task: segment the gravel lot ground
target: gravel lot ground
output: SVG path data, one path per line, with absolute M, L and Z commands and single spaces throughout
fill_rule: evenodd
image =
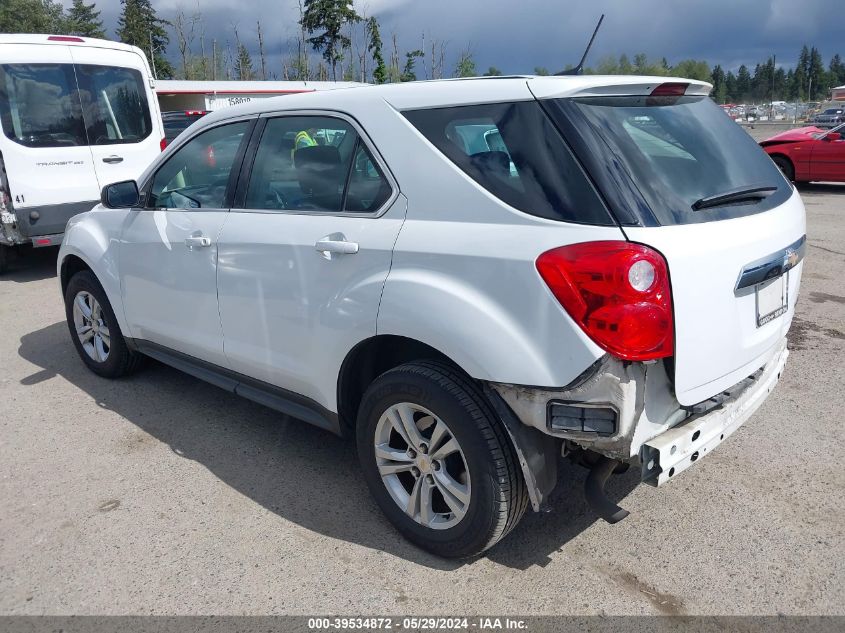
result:
M 633 472 L 612 479 L 611 492 L 632 515 L 615 527 L 594 519 L 581 497 L 585 471 L 564 465 L 549 515 L 528 515 L 517 530 L 485 557 L 465 564 L 438 560 L 405 543 L 382 516 L 366 491 L 350 444 L 155 363 L 133 378 L 109 383 L 85 370 L 69 340 L 54 272 L 56 251 L 31 252 L 0 280 L 0 609 L 2 614 L 490 614 L 845 614 L 845 514 L 842 510 L 845 379 L 845 185 L 815 185 L 802 190 L 807 207 L 809 245 L 797 315 L 790 336 L 792 354 L 780 385 L 760 410 L 735 436 L 695 467 L 662 489 L 637 485 Z

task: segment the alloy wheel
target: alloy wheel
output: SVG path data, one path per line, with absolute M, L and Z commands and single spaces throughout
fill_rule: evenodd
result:
M 417 523 L 433 529 L 447 529 L 457 524 L 465 516 L 469 506 L 471 493 L 469 472 L 462 448 L 446 423 L 430 411 L 416 404 L 403 402 L 391 406 L 381 416 L 376 426 L 374 439 L 376 463 L 383 482 L 396 504 Z
M 81 291 L 76 294 L 73 303 L 73 316 L 75 331 L 83 349 L 90 358 L 99 363 L 105 362 L 110 354 L 111 342 L 109 329 L 104 319 L 104 314 L 101 306 L 92 294 L 86 291 Z

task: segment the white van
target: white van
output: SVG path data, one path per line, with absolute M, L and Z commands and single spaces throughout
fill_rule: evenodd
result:
M 0 230 L 0 272 L 11 247 L 26 243 L 37 247 L 59 244 L 69 217 L 92 208 L 99 200 L 100 189 L 108 183 L 137 178 L 162 148 L 163 130 L 150 67 L 140 48 L 98 39 L 54 35 L 0 35 Z

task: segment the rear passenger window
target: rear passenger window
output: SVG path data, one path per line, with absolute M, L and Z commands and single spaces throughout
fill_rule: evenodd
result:
M 76 70 L 80 88 L 80 95 L 90 145 L 101 145 L 139 142 L 149 136 L 152 130 L 151 120 L 143 78 L 140 72 L 134 69 L 92 65 L 77 65 Z
M 0 64 L 0 120 L 5 136 L 15 142 L 30 147 L 61 147 L 86 145 L 85 131 L 72 64 L 55 64 Z
M 147 204 L 149 208 L 210 209 L 225 208 L 228 185 L 233 166 L 245 134 L 249 128 L 250 122 L 242 121 L 213 128 L 196 136 L 181 147 L 159 168 L 154 177 Z
M 254 160 L 244 207 L 252 209 L 333 212 L 370 212 L 378 210 L 390 197 L 391 191 L 390 185 L 353 127 L 344 120 L 331 117 L 292 117 L 275 118 L 268 121 L 261 138 Z
M 526 213 L 549 219 L 598 225 L 613 225 L 614 221 L 557 130 L 536 102 L 516 102 L 407 111 L 403 114 L 432 144 L 481 186 L 506 203 Z

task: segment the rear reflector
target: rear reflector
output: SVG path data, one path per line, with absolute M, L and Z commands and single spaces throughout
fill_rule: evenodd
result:
M 54 35 L 47 37 L 48 41 L 76 42 L 84 43 L 85 40 L 81 38 L 72 36 L 63 36 Z
M 686 90 L 689 86 L 689 83 L 673 82 L 667 82 L 657 86 L 650 94 L 650 96 L 680 96 L 684 95 Z
M 48 246 L 52 244 L 52 243 L 51 239 L 47 238 L 36 238 L 34 241 L 36 245 L 41 246 Z
M 674 348 L 674 336 L 670 286 L 666 262 L 662 255 L 646 246 L 620 241 L 599 241 L 576 244 L 547 251 L 538 258 L 536 264 L 539 273 L 557 299 L 571 317 L 594 342 L 612 355 L 625 360 L 642 361 L 672 356 Z
M 590 433 L 596 433 L 604 435 L 613 435 L 616 431 L 617 414 L 615 410 L 605 407 L 585 405 L 581 406 L 577 403 L 562 403 L 553 401 L 549 403 L 548 416 L 549 427 L 555 431 L 572 431 Z
M 184 115 L 191 116 L 202 116 L 206 114 L 208 112 L 201 110 L 186 110 Z

